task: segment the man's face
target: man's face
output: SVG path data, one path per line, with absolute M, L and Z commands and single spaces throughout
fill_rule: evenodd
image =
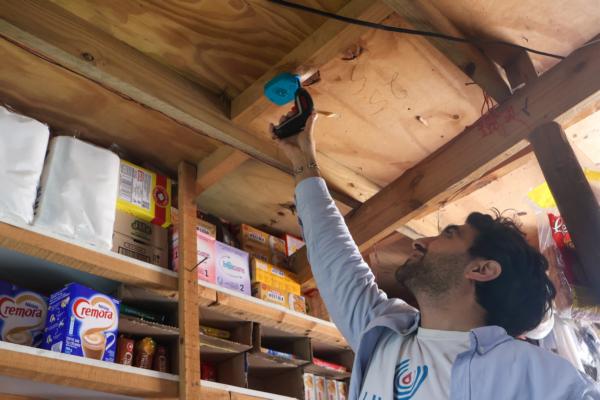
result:
M 461 226 L 451 225 L 445 228 L 439 236 L 420 239 L 413 242 L 413 251 L 405 264 L 397 269 L 396 274 L 397 281 L 409 290 L 418 298 L 421 293 L 430 296 L 439 296 L 458 286 L 466 279 L 464 276 L 466 267 L 472 259 L 468 252 L 477 234 L 473 227 L 467 224 Z

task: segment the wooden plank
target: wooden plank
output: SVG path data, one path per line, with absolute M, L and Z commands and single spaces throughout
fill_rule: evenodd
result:
M 178 318 L 180 332 L 179 349 L 179 395 L 181 400 L 187 400 L 198 399 L 200 392 L 200 353 L 199 330 L 199 299 L 197 261 L 196 221 L 195 188 L 196 174 L 195 167 L 189 164 L 182 162 L 179 167 L 178 181 L 179 233 L 179 257 L 180 255 Z
M 597 200 L 571 147 L 563 130 L 559 124 L 552 122 L 540 126 L 531 134 L 529 138 L 542 171 L 573 241 L 585 275 L 588 281 L 586 285 L 593 290 L 596 297 L 600 299 L 600 269 L 597 264 L 600 257 L 600 248 L 597 244 L 600 240 L 600 208 Z
M 317 68 L 329 61 L 352 44 L 365 32 L 365 28 L 346 24 L 338 21 L 328 20 L 270 69 L 239 95 L 232 100 L 231 107 L 231 119 L 241 125 L 246 125 L 262 112 L 269 106 L 269 102 L 263 95 L 263 85 L 280 72 L 288 71 L 299 72 Z M 380 21 L 393 12 L 389 7 L 379 1 L 365 0 L 351 0 L 337 13 L 344 16 L 374 21 Z
M 177 278 L 174 273 L 163 268 L 107 251 L 99 251 L 91 247 L 76 243 L 72 243 L 52 236 L 48 236 L 29 229 L 17 227 L 0 222 L 0 247 L 69 267 L 78 270 L 117 281 L 148 288 L 173 289 L 177 288 Z
M 414 217 L 423 207 L 443 201 L 450 195 L 479 177 L 525 147 L 524 140 L 536 126 L 556 119 L 560 121 L 562 115 L 577 105 L 581 109 L 592 107 L 599 96 L 600 82 L 597 78 L 597 72 L 600 68 L 600 46 L 588 46 L 577 51 L 531 84 L 519 91 L 508 100 L 484 116 L 447 145 L 404 174 L 366 202 L 349 218 L 348 225 L 356 242 L 363 251 L 368 247 Z
M 272 327 L 297 336 L 307 336 L 317 341 L 341 348 L 347 348 L 347 343 L 333 323 L 306 315 L 294 312 L 283 307 L 272 304 L 253 297 L 240 294 L 220 288 L 217 291 L 217 302 L 210 306 L 211 310 L 243 320 L 257 322 L 264 326 Z M 201 282 L 201 286 L 213 286 Z
M 135 373 L 133 368 L 42 350 L 26 348 L 17 345 L 3 344 L 0 349 L 0 371 L 1 375 L 78 388 L 93 390 L 114 394 L 145 397 L 177 397 L 177 381 L 155 376 Z
M 504 66 L 508 79 L 513 90 L 522 87 L 522 86 L 531 82 L 538 78 L 538 74 L 528 53 L 524 51 L 519 51 L 513 59 L 508 64 Z
M 220 180 L 226 175 L 238 167 L 249 158 L 248 155 L 230 147 L 221 146 L 207 157 L 198 162 L 197 166 L 196 187 L 196 196 Z
M 428 37 L 429 42 L 449 59 L 462 71 L 499 103 L 507 99 L 511 94 L 511 90 L 499 73 L 497 67 L 478 49 L 474 45 L 443 40 L 438 38 Z M 412 28 L 424 31 L 436 32 L 457 37 L 465 37 L 460 30 L 456 28 L 452 22 L 429 1 L 401 0 L 384 0 L 385 3 L 408 22 Z

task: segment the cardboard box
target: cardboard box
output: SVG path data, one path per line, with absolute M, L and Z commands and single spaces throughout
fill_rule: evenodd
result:
M 206 234 L 207 230 L 200 226 L 197 226 L 196 234 L 197 236 L 197 261 L 198 279 L 204 281 L 211 283 L 216 283 L 216 268 L 215 264 L 216 252 L 216 241 L 213 236 Z M 174 271 L 178 271 L 179 265 L 179 235 L 176 226 L 173 225 L 171 237 L 171 266 Z
M 348 386 L 346 382 L 342 381 L 336 381 L 337 390 L 338 400 L 347 400 L 348 398 Z
M 294 311 L 306 314 L 307 312 L 306 301 L 304 297 L 293 293 L 289 293 L 288 296 L 288 308 Z
M 47 310 L 47 298 L 29 290 L 23 289 L 4 281 L 0 281 L 0 340 L 28 346 L 37 347 L 42 343 L 44 329 L 46 324 Z
M 337 389 L 336 381 L 331 379 L 326 379 L 326 384 L 327 400 L 338 400 L 338 396 Z
M 286 254 L 288 257 L 295 253 L 298 250 L 305 246 L 305 242 L 301 239 L 291 235 L 287 234 L 285 234 L 284 239 L 286 247 Z
M 202 233 L 211 238 L 216 239 L 217 237 L 217 227 L 213 224 L 203 219 L 197 218 L 196 220 L 197 230 Z M 171 207 L 171 220 L 174 228 L 179 222 L 179 213 L 177 208 Z
M 117 205 L 117 209 L 121 211 L 129 213 L 143 220 L 166 228 L 171 225 L 171 196 L 172 184 L 170 179 L 164 176 L 121 159 L 120 167 L 119 186 Z
M 327 400 L 327 393 L 326 388 L 327 390 L 326 383 L 327 379 L 325 377 L 319 376 L 315 376 L 315 386 L 316 400 Z
M 252 267 L 251 274 L 253 283 L 264 283 L 278 290 L 295 294 L 300 295 L 301 291 L 301 286 L 296 275 L 289 271 L 275 266 L 256 258 L 252 258 L 251 267 Z
M 112 251 L 143 261 L 166 268 L 168 268 L 168 230 L 157 225 L 149 223 L 130 214 L 118 210 L 116 213 L 113 237 L 113 246 Z
M 241 248 L 251 254 L 252 256 L 260 259 L 275 265 L 282 266 L 286 264 L 287 260 L 284 240 L 268 234 L 243 223 L 240 227 L 240 231 L 239 240 L 241 244 Z
M 305 393 L 304 398 L 306 400 L 316 400 L 315 375 L 308 373 L 303 373 L 304 393 Z
M 99 360 L 113 362 L 115 358 L 120 301 L 75 283 L 70 283 L 61 290 L 51 295 L 50 299 L 45 333 L 42 348 L 62 353 L 76 355 Z
M 252 295 L 262 300 L 270 302 L 288 308 L 288 301 L 287 294 L 284 292 L 271 287 L 263 283 L 254 283 L 252 286 Z
M 249 263 L 249 257 L 248 253 L 239 249 L 232 247 L 217 241 L 215 243 L 215 257 L 216 279 L 218 285 L 236 291 L 249 295 L 251 294 L 250 270 Z

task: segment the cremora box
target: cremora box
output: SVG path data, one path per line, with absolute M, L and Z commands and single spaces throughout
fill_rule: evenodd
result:
M 286 247 L 286 254 L 288 257 L 295 253 L 298 250 L 305 246 L 305 242 L 302 240 L 294 236 L 287 234 L 285 234 L 284 239 Z
M 112 362 L 114 361 L 116 350 L 116 340 L 119 317 L 119 301 L 76 283 L 70 283 L 61 290 L 50 296 L 46 328 L 42 348 L 63 353 Z
M 120 163 L 119 186 L 117 204 L 117 209 L 131 214 L 146 221 L 166 228 L 170 226 L 171 222 L 171 198 L 172 184 L 170 179 L 162 175 L 136 165 L 122 159 Z
M 217 241 L 215 243 L 215 262 L 217 285 L 249 295 L 251 294 L 251 286 L 249 268 L 249 257 L 248 253 L 239 249 L 232 247 Z
M 168 268 L 168 230 L 157 225 L 150 223 L 125 212 L 117 211 L 115 221 L 113 239 L 113 251 L 133 258 L 166 268 Z
M 275 265 L 281 266 L 286 264 L 286 259 L 285 242 L 284 240 L 268 234 L 247 224 L 242 224 L 240 227 L 239 240 L 241 244 L 241 248 L 251 254 L 251 256 L 255 257 Z
M 30 346 L 37 347 L 41 344 L 47 315 L 47 298 L 32 291 L 20 288 L 7 282 L 0 280 L 0 340 Z
M 300 295 L 301 291 L 301 286 L 296 275 L 290 271 L 277 267 L 257 258 L 252 258 L 251 265 L 251 275 L 253 283 L 264 283 L 278 290 L 295 294 Z

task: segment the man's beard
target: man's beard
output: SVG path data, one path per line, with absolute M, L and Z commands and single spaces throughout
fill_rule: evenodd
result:
M 429 297 L 438 297 L 447 293 L 458 286 L 463 275 L 465 266 L 469 263 L 470 257 L 463 254 L 435 254 L 428 253 L 417 259 L 408 259 L 405 264 L 398 268 L 395 273 L 396 280 L 416 297 L 423 294 Z

